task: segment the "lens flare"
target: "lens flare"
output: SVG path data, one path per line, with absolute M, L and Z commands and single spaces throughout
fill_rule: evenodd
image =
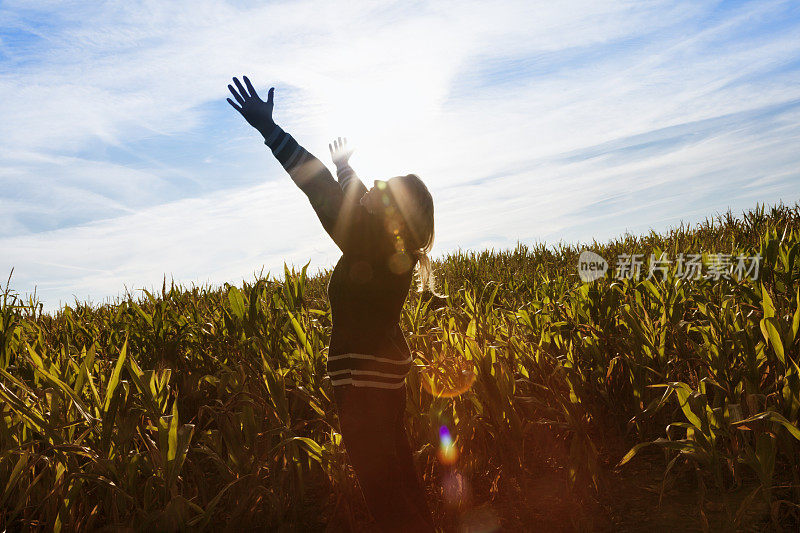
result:
M 442 482 L 442 488 L 444 500 L 447 505 L 453 507 L 463 507 L 469 505 L 471 498 L 471 492 L 469 484 L 462 474 L 455 472 L 450 472 L 443 477 Z
M 447 465 L 451 465 L 455 463 L 458 457 L 458 453 L 448 428 L 444 425 L 441 425 L 439 433 L 440 441 L 440 445 L 438 453 L 438 456 L 441 463 Z
M 476 380 L 476 375 L 472 367 L 471 361 L 456 357 L 450 357 L 437 360 L 428 365 L 420 373 L 420 380 L 424 389 L 433 396 L 438 397 L 451 398 L 459 396 L 469 390 Z
M 461 517 L 459 530 L 472 533 L 492 533 L 500 531 L 500 523 L 497 513 L 490 507 L 480 507 L 468 511 Z
M 410 257 L 402 250 L 401 250 L 391 256 L 388 262 L 389 267 L 391 271 L 395 274 L 399 275 L 404 273 L 411 269 L 412 263 Z

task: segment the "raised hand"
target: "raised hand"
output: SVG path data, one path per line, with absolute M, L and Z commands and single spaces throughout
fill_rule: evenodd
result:
M 337 167 L 339 166 L 348 164 L 349 159 L 354 150 L 347 147 L 347 142 L 346 138 L 339 137 L 338 139 L 329 144 L 329 148 L 333 162 Z
M 268 98 L 266 102 L 261 99 L 256 92 L 247 76 L 242 76 L 246 86 L 246 90 L 236 77 L 232 78 L 238 90 L 238 91 L 229 83 L 228 88 L 238 103 L 238 105 L 229 98 L 227 98 L 228 103 L 242 115 L 249 124 L 258 130 L 263 134 L 268 134 L 272 129 L 275 123 L 272 118 L 274 88 L 270 88 L 268 92 Z

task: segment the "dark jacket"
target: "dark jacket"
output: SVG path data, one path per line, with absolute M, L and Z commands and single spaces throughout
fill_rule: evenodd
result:
M 378 388 L 399 388 L 411 366 L 411 354 L 405 337 L 399 325 L 400 314 L 411 284 L 416 260 L 410 257 L 398 262 L 392 234 L 386 230 L 382 219 L 369 213 L 360 203 L 360 199 L 368 190 L 348 164 L 337 169 L 338 183 L 324 165 L 277 125 L 265 142 L 296 184 L 306 195 L 325 229 L 343 253 L 330 278 L 328 292 L 332 313 L 333 328 L 329 350 L 327 368 L 333 384 Z

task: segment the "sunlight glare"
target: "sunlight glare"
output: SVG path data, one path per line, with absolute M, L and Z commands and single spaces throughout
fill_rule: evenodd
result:
M 379 68 L 362 70 L 356 75 L 331 79 L 324 89 L 321 108 L 327 110 L 324 116 L 325 130 L 351 139 L 356 150 L 353 158 L 357 163 L 357 172 L 370 180 L 377 178 L 387 178 L 412 172 L 416 166 L 415 159 L 423 157 L 424 153 L 414 154 L 409 152 L 426 136 L 436 129 L 435 125 L 439 119 L 439 111 L 445 92 L 435 76 L 414 68 L 414 64 L 392 65 L 387 73 L 385 64 Z
M 435 397 L 453 398 L 459 396 L 469 390 L 476 380 L 476 375 L 472 367 L 472 362 L 459 357 L 449 357 L 436 360 L 420 371 L 421 382 L 424 389 L 430 394 Z

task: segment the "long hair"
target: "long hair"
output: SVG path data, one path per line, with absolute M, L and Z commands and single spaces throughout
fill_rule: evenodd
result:
M 432 248 L 435 234 L 434 229 L 434 209 L 432 196 L 422 180 L 415 173 L 401 177 L 399 190 L 392 191 L 397 203 L 406 227 L 406 251 L 416 258 L 415 274 L 417 281 L 417 292 L 429 291 L 436 295 L 436 285 L 431 262 L 428 254 Z

